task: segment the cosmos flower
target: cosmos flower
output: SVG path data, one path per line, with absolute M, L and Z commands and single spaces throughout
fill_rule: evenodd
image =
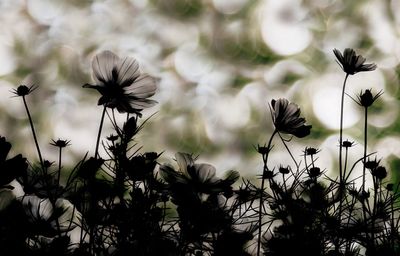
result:
M 310 147 L 306 147 L 304 151 L 305 155 L 308 155 L 312 156 L 318 154 L 320 151 L 321 150 L 316 148 Z
M 160 170 L 161 175 L 164 179 L 168 183 L 172 185 L 181 184 L 186 184 L 192 187 L 201 192 L 220 191 L 218 192 L 224 191 L 231 188 L 230 187 L 239 177 L 238 173 L 234 171 L 230 172 L 225 179 L 221 179 L 216 176 L 216 170 L 214 166 L 205 163 L 197 164 L 191 155 L 186 153 L 178 153 L 175 155 L 177 163 L 179 167 L 178 171 L 175 171 L 174 168 L 168 165 L 161 165 Z
M 70 140 L 63 140 L 60 139 L 56 140 L 52 140 L 52 143 L 49 144 L 52 145 L 56 147 L 63 148 L 68 146 L 71 145 L 70 142 Z
M 352 142 L 348 140 L 346 140 L 342 142 L 342 147 L 347 148 L 349 148 L 355 145 L 355 142 L 354 141 Z
M 376 69 L 376 64 L 373 63 L 369 64 L 363 64 L 366 60 L 363 56 L 359 55 L 357 55 L 353 49 L 347 48 L 346 48 L 342 54 L 339 50 L 335 49 L 333 51 L 337 59 L 337 62 L 340 66 L 344 72 L 350 75 L 353 75 L 359 72 L 368 71 L 372 71 Z
M 42 232 L 49 234 L 54 234 L 55 230 L 59 229 L 66 232 L 71 230 L 76 227 L 76 224 L 81 216 L 79 212 L 75 209 L 72 203 L 65 199 L 61 198 L 57 199 L 53 205 L 49 198 L 41 198 L 35 195 L 26 195 L 20 199 L 24 210 L 28 218 L 29 222 L 36 224 L 38 229 Z
M 286 99 L 280 99 L 271 101 L 272 111 L 272 116 L 274 125 L 277 131 L 284 133 L 290 134 L 300 138 L 304 137 L 310 134 L 311 125 L 305 125 L 306 120 L 300 116 L 300 108 L 295 104 L 290 102 Z
M 356 100 L 351 97 L 358 105 L 366 108 L 370 107 L 383 93 L 384 92 L 380 91 L 375 95 L 372 95 L 371 89 L 367 89 L 363 92 L 361 91 L 357 96 L 357 100 Z
M 19 85 L 17 89 L 13 89 L 12 92 L 16 96 L 24 97 L 28 95 L 33 92 L 33 91 L 37 89 L 37 86 L 33 85 L 29 87 L 25 85 Z
M 93 75 L 96 85 L 86 84 L 82 86 L 85 88 L 89 88 L 96 89 L 101 95 L 98 104 L 112 109 L 116 108 L 121 113 L 134 113 L 140 115 L 140 112 L 144 109 L 154 105 L 158 102 L 148 99 L 155 94 L 156 88 L 156 79 L 146 74 L 142 74 L 139 70 L 138 62 L 134 58 L 130 57 L 120 58 L 110 51 L 103 51 L 95 56 L 92 62 Z

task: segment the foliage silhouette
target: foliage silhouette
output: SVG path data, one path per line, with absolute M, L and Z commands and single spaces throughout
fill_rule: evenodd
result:
M 108 50 L 95 56 L 92 63 L 95 85 L 85 84 L 84 87 L 96 89 L 101 95 L 98 104 L 103 106 L 94 156 L 85 155 L 71 170 L 63 170 L 62 155 L 71 141 L 59 139 L 49 142 L 59 154 L 58 163 L 52 163 L 42 157 L 26 98 L 38 87 L 21 85 L 12 92 L 23 99 L 39 158 L 39 164 L 29 161 L 20 154 L 10 158 L 11 144 L 0 136 L 0 255 L 233 255 L 369 255 L 400 255 L 399 214 L 399 184 L 386 182 L 389 171 L 373 153 L 367 153 L 368 108 L 378 99 L 382 92 L 373 95 L 368 89 L 360 93 L 354 101 L 365 109 L 364 130 L 364 154 L 356 161 L 350 164 L 348 157 L 355 142 L 343 139 L 343 103 L 347 78 L 359 72 L 375 70 L 376 64 L 364 64 L 366 59 L 347 48 L 343 53 L 335 49 L 334 53 L 345 74 L 342 94 L 339 148 L 339 177 L 327 177 L 326 170 L 318 166 L 318 155 L 322 149 L 306 147 L 302 159 L 296 159 L 289 148 L 293 136 L 300 139 L 309 135 L 312 129 L 300 115 L 300 107 L 286 99 L 271 100 L 270 110 L 275 130 L 266 144 L 256 147 L 264 164 L 260 178 L 262 183 L 240 178 L 238 171 L 228 171 L 223 178 L 217 176 L 215 166 L 198 162 L 192 154 L 179 152 L 175 156 L 176 165 L 159 163 L 160 152 L 142 152 L 136 148 L 135 138 L 147 120 L 142 120 L 142 110 L 155 104 L 150 98 L 156 92 L 156 79 L 140 73 L 137 61 L 129 57 L 121 59 Z M 271 168 L 269 161 L 275 137 L 284 145 L 292 165 L 284 163 Z M 101 141 L 102 128 L 107 115 L 116 132 Z M 359 178 L 350 178 L 357 168 L 361 164 L 363 171 Z M 115 115 L 126 115 L 125 123 L 118 123 Z M 372 187 L 366 187 L 366 179 L 372 180 Z M 99 145 L 106 151 L 100 156 Z

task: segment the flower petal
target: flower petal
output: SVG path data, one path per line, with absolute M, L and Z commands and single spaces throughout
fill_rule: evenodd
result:
M 113 79 L 113 71 L 117 64 L 118 64 L 119 58 L 119 57 L 110 51 L 103 51 L 95 56 L 93 59 L 92 63 L 92 67 L 95 81 L 100 84 L 103 84 Z
M 189 166 L 193 166 L 194 165 L 194 161 L 191 155 L 190 154 L 178 152 L 175 155 L 176 160 L 179 167 L 179 169 L 184 175 L 188 175 L 187 171 L 187 167 Z
M 197 177 L 194 178 L 196 179 L 201 183 L 214 183 L 218 181 L 219 180 L 216 176 L 216 171 L 215 167 L 209 164 L 195 164 L 195 172 L 197 176 Z
M 339 61 L 342 65 L 344 61 L 342 53 L 337 49 L 334 49 L 333 51 L 338 61 Z
M 152 96 L 155 94 L 157 87 L 156 81 L 157 81 L 155 78 L 149 75 L 145 74 L 141 74 L 128 89 L 127 87 L 126 90 L 129 94 L 134 96 L 137 98 L 147 98 Z
M 117 64 L 118 80 L 117 82 L 123 87 L 128 86 L 140 75 L 139 69 L 139 65 L 135 58 L 129 57 L 125 57 L 124 59 L 120 59 Z
M 300 127 L 294 130 L 292 134 L 297 137 L 300 138 L 302 138 L 308 136 L 310 133 L 310 131 L 312 127 L 311 125 L 305 125 Z

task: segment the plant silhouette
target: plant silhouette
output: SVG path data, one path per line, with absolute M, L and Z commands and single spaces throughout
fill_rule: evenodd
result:
M 11 143 L 0 136 L 0 255 L 219 255 L 266 255 L 270 256 L 305 255 L 369 255 L 400 255 L 399 214 L 399 185 L 387 181 L 388 171 L 376 154 L 367 151 L 368 133 L 368 110 L 381 96 L 382 92 L 374 93 L 369 88 L 352 98 L 364 111 L 364 152 L 354 163 L 347 160 L 355 143 L 343 138 L 343 105 L 346 83 L 349 76 L 364 71 L 374 71 L 376 64 L 364 64 L 367 59 L 346 48 L 343 54 L 335 49 L 334 54 L 345 75 L 342 93 L 339 144 L 338 177 L 329 177 L 318 162 L 318 155 L 322 149 L 307 146 L 298 160 L 291 151 L 291 140 L 307 137 L 312 131 L 304 117 L 300 117 L 300 107 L 286 99 L 272 99 L 269 108 L 274 129 L 267 143 L 256 148 L 264 165 L 258 180 L 241 179 L 238 171 L 227 171 L 223 177 L 218 177 L 215 167 L 206 163 L 199 163 L 196 157 L 189 153 L 177 152 L 173 164 L 159 162 L 161 152 L 141 152 L 136 146 L 135 138 L 149 119 L 142 119 L 142 110 L 157 103 L 150 98 L 156 93 L 157 79 L 140 72 L 138 62 L 132 57 L 120 58 L 108 50 L 94 56 L 92 65 L 95 84 L 86 84 L 82 87 L 96 89 L 101 95 L 97 103 L 103 107 L 93 156 L 88 153 L 70 169 L 62 166 L 63 154 L 71 143 L 68 139 L 49 140 L 59 156 L 57 162 L 51 162 L 42 155 L 28 104 L 29 97 L 38 87 L 21 85 L 11 92 L 21 99 L 27 114 L 39 161 L 26 159 L 20 154 L 10 157 Z M 285 147 L 290 163 L 282 163 L 278 166 L 271 166 L 270 159 L 274 146 L 274 139 Z M 101 134 L 104 122 L 112 123 L 114 133 L 104 138 Z M 125 116 L 123 123 L 118 123 L 117 115 Z M 352 176 L 360 165 L 363 173 Z M 15 192 L 17 186 L 21 187 L 22 195 Z M 367 180 L 372 181 L 372 187 L 366 187 Z M 101 145 L 105 151 L 98 151 Z

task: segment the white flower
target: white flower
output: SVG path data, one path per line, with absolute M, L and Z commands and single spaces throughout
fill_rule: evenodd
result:
M 135 113 L 140 115 L 140 111 L 156 104 L 157 102 L 148 98 L 152 97 L 154 95 L 157 88 L 156 83 L 156 79 L 146 74 L 142 74 L 139 70 L 139 66 L 135 58 L 130 57 L 120 58 L 110 51 L 103 51 L 95 56 L 92 62 L 93 73 L 96 84 L 94 85 L 86 84 L 82 87 L 95 89 L 102 95 L 97 104 L 110 108 L 115 108 L 121 113 Z

